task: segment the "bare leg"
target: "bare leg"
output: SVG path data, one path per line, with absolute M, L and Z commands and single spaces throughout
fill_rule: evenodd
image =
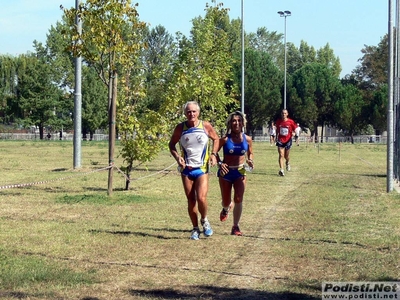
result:
M 188 213 L 193 226 L 194 227 L 198 227 L 198 213 L 196 205 L 196 195 L 194 187 L 194 181 L 190 180 L 187 176 L 182 175 L 182 181 L 184 188 L 185 194 L 187 198 L 188 204 Z
M 290 156 L 289 158 L 290 150 L 291 149 L 285 149 L 284 154 L 286 162 L 286 164 L 289 164 Z
M 231 199 L 232 184 L 229 182 L 221 178 L 219 178 L 219 183 L 221 192 L 222 200 L 222 206 L 227 210 L 232 200 Z
M 239 224 L 242 212 L 242 205 L 246 182 L 246 177 L 241 177 L 243 178 L 237 179 L 234 183 L 234 198 L 235 206 L 233 212 L 233 225 L 238 226 Z
M 284 165 L 285 150 L 286 149 L 282 147 L 278 147 L 279 158 L 278 159 L 280 169 L 283 169 Z
M 205 219 L 207 217 L 208 207 L 207 197 L 208 189 L 208 183 L 209 185 L 208 178 L 208 174 L 204 174 L 196 179 L 194 184 L 196 193 L 197 194 L 198 210 L 201 216 L 201 219 Z

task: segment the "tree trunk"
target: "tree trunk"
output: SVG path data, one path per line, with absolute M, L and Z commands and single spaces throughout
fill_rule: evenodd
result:
M 318 123 L 316 122 L 314 122 L 314 131 L 315 129 L 314 142 L 317 143 L 318 143 Z
M 39 127 L 39 136 L 40 140 L 43 140 L 44 136 L 44 129 L 43 125 L 40 124 Z
M 130 177 L 132 169 L 132 164 L 131 162 L 127 168 L 126 173 L 126 177 L 127 175 L 125 190 L 129 190 L 130 182 L 130 178 L 132 177 Z
M 323 143 L 324 129 L 324 122 L 322 122 L 321 129 L 321 135 L 320 142 Z

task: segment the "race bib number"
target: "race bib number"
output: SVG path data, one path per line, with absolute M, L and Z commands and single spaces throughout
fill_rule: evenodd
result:
M 287 136 L 289 132 L 288 128 L 284 127 L 281 127 L 280 130 L 280 135 L 283 136 Z

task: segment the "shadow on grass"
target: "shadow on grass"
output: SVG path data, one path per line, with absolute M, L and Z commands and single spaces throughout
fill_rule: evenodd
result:
M 114 230 L 93 229 L 92 229 L 88 232 L 95 233 L 103 233 L 119 235 L 124 235 L 128 236 L 129 235 L 133 235 L 143 237 L 151 237 L 159 239 L 171 240 L 178 239 L 183 239 L 180 237 L 170 237 L 159 234 L 153 234 L 141 232 L 128 231 Z M 185 232 L 191 232 L 187 230 L 172 230 L 169 229 L 164 231 Z
M 244 235 L 240 238 L 245 239 L 257 239 L 274 241 L 289 242 L 295 242 L 303 244 L 330 244 L 348 246 L 365 249 L 374 249 L 378 251 L 390 252 L 395 250 L 389 247 L 374 247 L 364 244 L 358 242 L 344 241 L 340 241 L 325 239 L 295 239 L 287 237 L 278 238 L 270 237 L 264 237 L 249 235 Z M 187 239 L 189 236 L 169 236 L 161 234 L 153 234 L 145 232 L 130 231 L 118 230 L 96 229 L 92 229 L 88 231 L 95 234 L 98 233 L 115 234 L 113 235 L 130 236 L 149 237 L 166 240 L 176 240 Z M 174 233 L 190 233 L 190 230 L 186 230 L 169 228 L 146 228 L 144 229 L 155 231 Z M 230 233 L 215 233 L 214 236 L 230 235 Z
M 58 169 L 53 169 L 52 172 L 59 172 L 68 171 L 68 169 L 66 168 L 56 168 Z
M 26 293 L 14 291 L 10 292 L 2 291 L 0 291 L 0 297 L 1 299 L 6 298 L 25 299 L 29 299 L 30 295 Z
M 335 173 L 338 175 L 353 176 L 370 177 L 386 178 L 387 176 L 386 174 L 378 173 L 372 174 L 368 174 L 352 173 Z
M 155 289 L 151 290 L 129 289 L 128 291 L 131 296 L 139 296 L 151 299 L 190 299 L 229 300 L 233 299 L 238 300 L 270 299 L 289 300 L 312 300 L 321 299 L 316 297 L 304 294 L 288 292 L 272 292 L 247 289 L 230 288 L 213 286 L 195 286 L 187 288 L 191 290 L 190 292 L 180 291 L 172 289 Z

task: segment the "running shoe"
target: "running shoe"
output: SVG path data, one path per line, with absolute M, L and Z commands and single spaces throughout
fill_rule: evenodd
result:
M 289 171 L 291 170 L 290 164 L 286 164 L 286 170 Z
M 225 210 L 225 208 L 222 209 L 220 215 L 220 221 L 223 222 L 227 220 L 228 218 L 229 211 L 232 209 L 233 203 L 231 202 L 229 206 L 228 210 Z
M 200 236 L 200 233 L 199 229 L 196 229 L 194 228 L 191 233 L 190 239 L 193 240 L 199 240 Z
M 206 237 L 208 237 L 212 235 L 213 233 L 213 231 L 210 224 L 208 220 L 206 221 L 202 221 L 201 223 L 203 227 L 203 232 Z
M 278 174 L 280 175 L 278 176 L 284 176 L 284 172 L 283 169 L 281 169 Z
M 238 226 L 233 226 L 231 231 L 231 235 L 242 236 L 242 232 L 240 230 Z

